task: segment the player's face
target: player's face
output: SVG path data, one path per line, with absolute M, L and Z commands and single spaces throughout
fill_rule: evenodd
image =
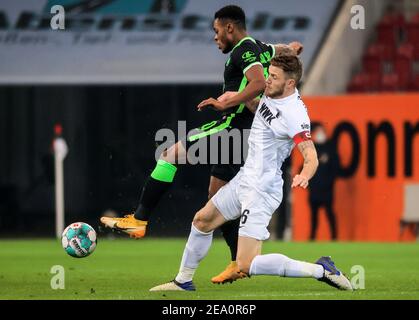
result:
M 224 23 L 218 19 L 215 19 L 213 23 L 213 28 L 215 33 L 214 37 L 214 41 L 215 41 L 219 49 L 225 54 L 231 51 L 233 46 L 232 47 L 232 42 L 229 38 L 228 25 L 228 23 Z
M 287 79 L 285 72 L 281 68 L 270 65 L 269 68 L 269 75 L 266 81 L 265 95 L 271 98 L 280 98 L 284 93 L 287 87 L 292 86 L 292 79 Z

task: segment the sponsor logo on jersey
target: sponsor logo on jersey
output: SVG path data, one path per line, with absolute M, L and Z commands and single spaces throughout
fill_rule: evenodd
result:
M 264 102 L 259 110 L 259 112 L 266 122 L 270 125 L 272 120 L 277 118 L 280 116 L 280 112 L 278 112 L 275 116 Z
M 304 130 L 309 130 L 310 129 L 310 125 L 306 123 L 302 123 L 304 124 L 301 124 L 301 128 Z
M 256 61 L 256 57 L 254 52 L 250 51 L 246 51 L 246 52 L 242 54 L 242 58 L 244 62 L 249 63 Z

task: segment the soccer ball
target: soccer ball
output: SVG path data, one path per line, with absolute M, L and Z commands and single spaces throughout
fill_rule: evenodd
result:
M 62 246 L 67 253 L 68 254 L 73 257 L 80 258 L 89 256 L 96 248 L 97 240 L 96 232 L 91 226 L 86 223 L 82 222 L 76 222 L 66 227 L 62 234 Z

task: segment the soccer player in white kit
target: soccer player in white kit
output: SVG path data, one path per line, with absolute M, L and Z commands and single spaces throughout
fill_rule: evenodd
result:
M 315 278 L 339 289 L 352 290 L 351 283 L 341 271 L 337 269 L 330 257 L 322 257 L 315 263 L 311 263 L 295 260 L 281 254 L 261 254 L 262 241 L 269 238 L 268 226 L 273 213 L 279 206 L 282 200 L 282 188 L 283 184 L 281 167 L 284 160 L 290 155 L 295 144 L 304 158 L 304 164 L 301 172 L 293 178 L 292 187 L 307 188 L 310 179 L 314 175 L 318 165 L 317 154 L 313 143 L 310 138 L 310 120 L 305 106 L 296 87 L 302 75 L 302 64 L 298 57 L 284 54 L 274 57 L 271 61 L 265 92 L 259 103 L 253 122 L 249 138 L 249 152 L 245 163 L 238 174 L 226 185 L 220 189 L 194 217 L 189 237 L 185 247 L 178 275 L 173 281 L 154 287 L 149 291 L 165 291 L 169 290 L 190 291 L 196 290 L 192 280 L 199 263 L 207 254 L 212 242 L 213 231 L 227 221 L 234 220 L 241 216 L 239 234 L 237 261 L 240 271 L 250 276 L 259 275 L 273 275 L 287 277 Z

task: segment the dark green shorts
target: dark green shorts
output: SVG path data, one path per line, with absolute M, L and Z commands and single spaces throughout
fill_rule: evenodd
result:
M 196 129 L 192 130 L 190 135 L 186 138 L 181 139 L 182 142 L 187 151 L 194 145 L 199 142 L 203 150 L 205 147 L 206 155 L 202 157 L 197 156 L 201 159 L 205 159 L 205 163 L 211 165 L 211 175 L 224 181 L 230 181 L 239 171 L 244 162 L 247 149 L 247 137 L 244 132 L 244 130 L 238 129 L 231 126 L 235 114 L 229 114 L 220 119 L 209 122 Z M 235 130 L 233 139 L 232 135 L 228 137 L 228 147 L 225 143 L 222 148 L 221 138 L 225 135 L 233 134 L 232 130 Z M 215 137 L 220 143 L 215 146 L 219 148 L 216 151 L 210 142 L 215 140 Z M 236 145 L 240 143 L 240 147 Z

